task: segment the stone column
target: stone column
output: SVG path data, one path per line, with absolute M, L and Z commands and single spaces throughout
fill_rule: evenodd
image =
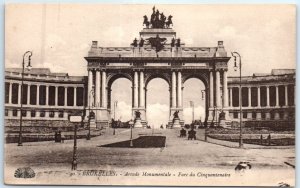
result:
M 65 87 L 64 98 L 64 105 L 65 107 L 68 106 L 67 103 L 67 95 L 68 97 L 67 93 L 68 87 Z
M 251 104 L 252 101 L 251 100 L 251 87 L 248 87 L 248 107 L 249 107 L 253 106 Z
M 177 79 L 177 105 L 178 109 L 180 107 L 182 107 L 182 79 L 181 72 L 178 72 Z
M 213 79 L 214 81 L 213 75 L 213 71 L 210 71 L 210 76 L 209 85 L 209 89 L 210 97 L 209 95 L 210 101 L 210 108 L 213 108 L 214 106 L 214 90 L 213 85 L 214 87 L 213 83 L 214 83 Z
M 227 80 L 227 72 L 225 69 L 223 72 L 223 107 L 226 107 L 224 108 L 228 107 L 228 95 Z
M 133 98 L 134 103 L 134 107 L 137 108 L 138 106 L 138 73 L 136 70 L 134 73 L 134 85 L 133 83 L 134 91 L 134 100 Z
M 269 92 L 269 86 L 266 86 L 267 100 L 267 107 L 271 106 L 270 105 Z
M 107 99 L 106 90 L 106 72 L 104 71 L 102 71 L 102 107 L 106 108 L 107 106 L 107 101 L 106 97 Z
M 230 107 L 232 107 L 233 106 L 232 101 L 233 101 L 232 98 L 232 88 L 229 88 L 230 96 Z
M 100 84 L 101 86 L 100 81 L 100 71 L 98 70 L 96 70 L 96 74 L 95 87 L 95 107 L 99 107 L 100 105 Z
M 40 98 L 39 93 L 39 86 L 41 86 L 37 84 L 36 87 L 37 87 L 36 98 L 36 105 L 39 105 L 39 96 Z
M 9 82 L 9 102 L 7 103 L 12 104 L 12 88 L 13 84 Z
M 45 91 L 46 95 L 46 104 L 48 107 L 49 101 L 49 87 L 50 86 L 46 85 L 46 91 L 45 89 L 46 93 Z
M 146 108 L 147 104 L 147 89 L 145 87 L 145 91 L 144 89 L 145 93 L 145 95 L 144 96 L 146 97 L 144 97 L 145 101 L 146 102 L 144 103 Z
M 88 97 L 88 105 L 89 107 L 92 106 L 92 100 L 93 102 L 92 96 L 92 92 L 91 92 L 93 84 L 93 74 L 92 70 L 88 70 L 88 93 L 87 91 Z
M 172 88 L 173 87 L 169 86 L 169 97 L 170 95 L 169 100 L 169 106 L 171 109 L 172 105 Z
M 261 107 L 261 103 L 260 100 L 261 102 L 260 98 L 261 100 L 260 91 L 260 87 L 257 87 L 257 96 L 258 94 L 257 98 L 258 96 L 257 101 L 257 106 L 260 107 Z
M 286 106 L 290 105 L 288 103 L 288 85 L 285 85 L 285 106 Z
M 139 92 L 140 96 L 139 97 L 140 100 L 139 103 L 140 101 L 139 105 L 140 107 L 144 107 L 145 105 L 145 100 L 144 96 L 145 98 L 144 89 L 144 74 L 141 70 L 140 75 L 140 79 Z
M 174 71 L 172 73 L 172 107 L 175 108 L 176 108 L 176 75 Z
M 279 107 L 279 87 L 278 86 L 274 86 L 276 87 L 276 107 Z
M 21 85 L 19 82 L 18 87 L 18 104 L 21 104 L 21 97 L 22 99 L 21 94 Z
M 74 101 L 73 106 L 77 106 L 77 87 L 74 87 Z
M 182 105 L 184 97 L 183 94 L 184 87 L 181 87 L 181 107 L 183 107 L 183 103 Z M 205 96 L 206 98 L 206 93 Z M 202 94 L 201 93 L 201 95 L 202 95 Z
M 220 90 L 220 72 L 218 71 L 216 71 L 216 106 L 219 107 L 221 106 L 220 99 L 221 99 Z
M 27 105 L 30 105 L 30 89 L 31 85 L 27 84 Z
M 58 106 L 58 86 L 55 86 L 55 106 Z

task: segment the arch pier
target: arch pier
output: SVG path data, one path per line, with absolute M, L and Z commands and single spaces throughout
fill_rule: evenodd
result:
M 199 78 L 205 85 L 206 96 L 206 117 L 205 119 L 208 123 L 212 121 L 216 121 L 214 110 L 218 110 L 222 109 L 228 113 L 227 67 L 227 63 L 231 57 L 227 57 L 222 41 L 219 41 L 217 47 L 207 48 L 199 48 L 195 49 L 182 47 L 178 48 L 169 48 L 167 51 L 157 52 L 151 47 L 135 48 L 133 47 L 129 49 L 131 53 L 128 53 L 128 48 L 113 48 L 108 52 L 101 47 L 97 47 L 97 42 L 94 41 L 90 51 L 89 56 L 85 58 L 88 62 L 88 85 L 89 91 L 93 89 L 94 96 L 88 98 L 88 102 L 92 110 L 96 112 L 96 125 L 102 127 L 107 127 L 111 118 L 111 103 L 110 99 L 111 91 L 111 86 L 113 81 L 121 77 L 128 78 L 132 83 L 132 119 L 134 119 L 134 112 L 138 110 L 141 114 L 142 123 L 144 127 L 147 125 L 146 108 L 146 89 L 147 85 L 151 79 L 158 77 L 166 80 L 169 85 L 170 97 L 169 124 L 172 125 L 174 111 L 179 111 L 180 125 L 184 126 L 183 107 L 182 103 L 183 99 L 183 85 L 184 81 L 191 77 Z M 153 51 L 155 55 L 149 56 L 143 52 Z M 198 55 L 191 56 L 191 51 Z M 201 98 L 201 93 L 197 94 Z

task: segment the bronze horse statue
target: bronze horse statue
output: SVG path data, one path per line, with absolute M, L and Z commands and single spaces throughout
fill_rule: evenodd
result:
M 171 24 L 173 27 L 172 17 L 174 16 L 170 15 L 169 14 L 168 19 L 166 23 L 166 28 L 169 28 Z
M 146 25 L 146 28 L 149 28 L 150 22 L 149 23 L 148 18 L 145 14 L 144 16 L 144 20 L 143 25 Z

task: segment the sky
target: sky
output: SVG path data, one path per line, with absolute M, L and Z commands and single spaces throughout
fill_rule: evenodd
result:
M 5 67 L 21 67 L 22 57 L 27 50 L 33 50 L 32 66 L 49 68 L 54 72 L 66 72 L 70 75 L 87 75 L 87 63 L 84 58 L 87 54 L 93 40 L 97 40 L 99 46 L 108 47 L 128 47 L 134 38 L 139 37 L 139 33 L 142 29 L 143 16 L 151 14 L 153 5 L 122 5 L 78 4 L 10 4 L 5 6 Z M 291 5 L 181 5 L 164 5 L 156 4 L 155 6 L 167 16 L 171 14 L 173 18 L 173 29 L 177 32 L 177 36 L 189 47 L 217 47 L 217 41 L 222 40 L 227 51 L 238 51 L 242 57 L 242 75 L 250 75 L 257 73 L 270 73 L 273 68 L 296 68 L 296 48 L 295 7 Z M 147 99 L 147 117 L 151 119 L 150 124 L 158 125 L 165 122 L 169 117 L 169 92 L 163 80 L 155 79 L 149 83 Z M 185 119 L 191 119 L 191 109 L 188 104 L 190 100 L 195 101 L 196 117 L 204 116 L 204 103 L 201 98 L 201 90 L 204 89 L 203 83 L 195 79 L 187 81 L 184 86 L 184 111 Z M 118 113 L 122 120 L 126 120 L 131 114 L 131 86 L 128 80 L 118 80 L 113 86 L 112 101 L 118 100 Z M 233 64 L 232 59 L 229 63 L 229 76 L 237 76 L 237 72 L 233 72 Z M 155 92 L 163 92 L 158 98 Z M 125 98 L 120 97 L 122 93 Z

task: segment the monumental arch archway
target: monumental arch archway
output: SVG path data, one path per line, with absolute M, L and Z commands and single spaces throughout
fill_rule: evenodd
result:
M 113 119 L 120 120 L 124 122 L 128 121 L 133 118 L 132 117 L 131 111 L 132 105 L 132 81 L 129 79 L 123 76 L 118 76 L 118 78 L 116 78 L 110 79 L 114 81 L 112 81 L 108 84 L 107 91 L 109 91 L 108 96 L 108 110 L 110 114 L 110 121 L 113 117 Z M 117 100 L 117 104 L 115 107 L 114 104 Z
M 204 115 L 201 120 L 205 122 L 206 121 L 207 123 L 209 112 L 209 104 L 208 91 L 209 87 L 208 82 L 208 78 L 206 78 L 201 75 L 193 74 L 195 75 L 191 74 L 189 75 L 183 79 L 183 83 L 182 83 L 184 87 L 183 88 L 183 104 L 185 100 L 186 102 L 187 94 L 187 88 L 186 84 L 188 81 L 195 82 L 193 83 L 197 85 L 193 85 L 194 89 L 196 88 L 197 90 L 195 94 L 194 92 L 195 97 L 197 97 L 194 102 L 194 104 L 197 104 L 204 108 Z M 200 101 L 203 100 L 204 100 L 204 104 L 200 105 Z M 195 112 L 195 120 L 199 119 Z M 183 105 L 184 109 L 185 108 L 188 107 Z M 190 108 L 190 103 L 189 106 Z
M 140 110 L 143 127 L 147 125 L 146 116 L 146 105 L 145 85 L 154 77 L 159 77 L 164 79 L 169 83 L 170 95 L 170 115 L 169 122 L 172 123 L 173 117 L 173 113 L 178 110 L 179 112 L 180 123 L 179 127 L 184 125 L 183 109 L 182 104 L 182 83 L 190 77 L 196 77 L 200 79 L 205 83 L 206 89 L 207 109 L 206 118 L 207 122 L 213 121 L 214 110 L 218 110 L 222 109 L 228 118 L 228 100 L 227 77 L 227 64 L 230 58 L 227 54 L 223 45 L 223 41 L 218 41 L 217 47 L 186 47 L 184 42 L 180 39 L 176 37 L 176 32 L 168 25 L 159 20 L 159 24 L 155 23 L 150 23 L 141 31 L 139 39 L 134 39 L 129 47 L 99 47 L 97 41 L 93 41 L 87 57 L 84 58 L 87 60 L 88 78 L 88 90 L 94 90 L 95 96 L 89 98 L 89 104 L 94 104 L 93 109 L 96 113 L 96 122 L 97 126 L 108 126 L 111 104 L 109 103 L 111 82 L 119 77 L 125 77 L 132 81 L 132 112 Z
M 147 122 L 149 126 L 156 128 L 160 128 L 162 124 L 165 128 L 165 125 L 169 123 L 170 115 L 170 110 L 169 112 L 171 102 L 170 99 L 170 85 L 167 80 L 163 78 L 158 76 L 159 77 L 153 77 L 147 81 L 145 85 L 146 91 L 146 108 Z M 167 111 L 166 109 L 167 106 Z

